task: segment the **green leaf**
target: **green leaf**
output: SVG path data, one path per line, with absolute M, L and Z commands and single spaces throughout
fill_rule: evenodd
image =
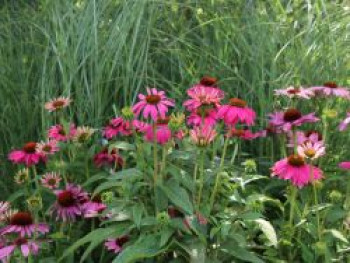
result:
M 238 259 L 253 263 L 265 263 L 261 259 L 256 256 L 251 252 L 241 247 L 237 244 L 236 244 L 233 246 L 229 245 L 231 246 L 224 248 L 226 249 L 222 249 L 223 251 L 224 252 L 229 254 Z
M 139 170 L 135 168 L 128 168 L 130 169 L 126 169 L 116 172 L 111 172 L 111 176 L 108 179 L 112 181 L 113 180 L 130 179 L 134 179 L 141 176 L 142 174 L 143 173 Z
M 254 220 L 259 226 L 262 231 L 273 246 L 277 247 L 278 239 L 277 241 L 277 236 L 275 230 L 269 221 L 267 221 L 263 219 L 257 219 L 255 220 Z
M 126 227 L 127 228 L 128 224 L 120 224 L 111 226 L 111 227 L 106 228 L 102 228 L 96 229 L 77 241 L 71 246 L 67 249 L 65 251 L 61 258 L 58 260 L 61 261 L 65 258 L 74 253 L 75 250 L 84 245 L 87 243 L 93 242 L 97 245 L 105 240 L 110 237 L 116 237 L 122 235 L 125 231 Z
M 144 209 L 143 205 L 141 204 L 135 204 L 137 205 L 133 206 L 132 210 L 133 218 L 134 222 L 138 229 L 140 226 L 141 222 Z
M 342 233 L 335 229 L 329 229 L 331 230 L 327 230 L 323 231 L 326 233 L 330 233 L 334 237 L 339 240 L 345 243 L 348 243 L 348 240 L 347 239 Z
M 181 187 L 174 181 L 170 181 L 167 185 L 160 185 L 160 187 L 164 192 L 171 202 L 188 214 L 193 214 L 193 207 L 188 194 L 185 189 Z
M 109 146 L 109 149 L 113 149 L 115 148 L 128 151 L 132 151 L 135 150 L 135 146 L 134 145 L 123 141 L 119 141 L 114 143 Z
M 112 263 L 131 263 L 142 259 L 155 257 L 161 253 L 162 253 L 167 249 L 161 249 L 158 244 L 159 242 L 159 237 L 157 236 L 143 236 L 134 244 L 129 246 L 122 250 L 122 252 L 114 259 Z
M 170 228 L 162 230 L 161 234 L 160 245 L 161 247 L 165 245 L 166 245 L 166 244 L 173 234 L 175 232 L 174 229 L 168 229 Z

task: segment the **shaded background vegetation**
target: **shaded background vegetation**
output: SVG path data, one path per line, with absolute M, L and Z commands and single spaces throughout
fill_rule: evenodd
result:
M 148 85 L 166 90 L 172 96 L 181 100 L 185 95 L 185 90 L 205 73 L 220 78 L 220 87 L 230 94 L 245 97 L 258 113 L 260 125 L 264 126 L 266 113 L 278 106 L 272 103 L 273 89 L 292 84 L 319 84 L 332 79 L 344 85 L 350 84 L 350 18 L 349 3 L 345 1 L 275 0 L 260 1 L 248 0 L 191 0 L 173 1 L 127 0 L 33 1 L 2 1 L 0 6 L 0 195 L 8 195 L 12 190 L 13 167 L 7 162 L 7 154 L 12 147 L 20 147 L 26 141 L 39 139 L 51 124 L 43 107 L 43 102 L 60 94 L 73 96 L 74 104 L 71 110 L 72 117 L 77 123 L 100 127 L 114 114 L 113 105 L 118 108 L 133 103 L 138 92 Z M 263 158 L 272 146 L 269 141 L 261 140 L 261 142 L 247 145 L 247 149 Z M 339 150 L 350 141 L 346 138 L 335 137 L 332 142 L 339 145 Z

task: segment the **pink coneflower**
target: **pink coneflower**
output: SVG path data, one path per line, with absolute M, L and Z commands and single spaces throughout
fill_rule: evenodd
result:
M 37 143 L 36 148 L 36 152 L 45 155 L 53 155 L 54 153 L 59 151 L 59 148 L 57 144 L 57 141 L 53 140 L 52 140 L 45 142 L 43 141 L 39 143 Z
M 192 140 L 197 146 L 204 147 L 210 144 L 215 138 L 217 134 L 217 133 L 212 127 L 208 126 L 202 126 L 198 127 L 198 126 L 191 130 L 190 131 L 190 136 Z
M 171 139 L 172 135 L 170 128 L 168 126 L 169 118 L 166 118 L 162 119 L 158 118 L 156 125 L 155 123 L 155 127 L 156 139 L 157 143 L 162 145 L 165 144 Z M 148 125 L 148 126 L 145 131 L 145 140 L 149 142 L 154 142 L 154 129 L 153 125 Z
M 174 101 L 166 97 L 164 91 L 159 91 L 155 88 L 149 89 L 151 88 L 147 88 L 147 95 L 139 94 L 138 97 L 140 101 L 133 106 L 134 115 L 139 116 L 142 110 L 142 115 L 146 120 L 149 116 L 150 117 L 155 121 L 159 118 L 157 117 L 165 118 L 167 112 L 169 107 L 174 107 L 175 105 Z
M 350 112 L 347 112 L 346 118 L 340 123 L 338 128 L 340 131 L 344 131 L 346 129 L 350 122 Z
M 198 109 L 190 114 L 190 115 L 187 119 L 187 124 L 191 126 L 198 126 L 202 125 L 207 126 L 215 126 L 217 122 L 217 110 L 214 108 L 203 108 L 205 109 L 200 108 Z
M 39 251 L 39 246 L 36 242 L 29 240 L 25 238 L 18 238 L 10 245 L 5 246 L 1 248 L 0 249 L 0 260 L 4 260 L 4 262 L 8 262 L 6 260 L 10 257 L 13 252 L 14 254 L 15 249 L 18 248 L 24 257 L 28 257 L 30 254 L 37 255 Z
M 104 203 L 102 203 L 100 196 L 95 196 L 90 200 L 84 203 L 82 207 L 83 215 L 86 218 L 91 218 L 96 217 L 104 211 L 107 207 Z
M 283 131 L 286 132 L 290 131 L 293 128 L 291 127 L 300 126 L 305 123 L 313 123 L 319 121 L 319 117 L 318 119 L 315 115 L 315 113 L 311 113 L 306 115 L 302 115 L 300 111 L 296 109 L 292 108 L 284 112 L 277 112 L 269 115 L 270 119 L 270 124 Z
M 51 101 L 45 103 L 45 109 L 49 111 L 49 112 L 53 112 L 56 111 L 61 110 L 66 107 L 69 106 L 72 101 L 69 97 L 64 97 L 63 96 L 56 98 L 51 100 Z
M 10 207 L 10 203 L 8 202 L 6 202 L 0 201 L 0 223 L 6 219 L 6 216 L 5 216 L 7 213 Z
M 52 212 L 56 214 L 56 220 L 62 219 L 64 221 L 75 221 L 77 217 L 82 215 L 82 205 L 88 201 L 88 194 L 83 191 L 81 187 L 76 185 L 68 184 L 65 190 L 56 190 L 55 192 L 57 200 L 56 201 L 52 208 Z
M 128 136 L 132 134 L 131 125 L 130 126 L 130 121 L 125 121 L 123 118 L 119 117 L 111 120 L 110 119 L 109 125 L 108 125 L 104 128 L 102 132 L 103 136 L 107 139 L 111 139 L 119 135 L 122 136 Z
M 230 125 L 234 125 L 239 122 L 240 122 L 247 125 L 253 125 L 256 117 L 255 111 L 246 106 L 246 102 L 243 100 L 236 98 L 231 98 L 229 103 L 230 104 L 221 106 L 218 111 L 217 116 L 220 119 L 224 119 L 225 124 Z
M 304 87 L 298 87 L 290 86 L 284 89 L 280 89 L 274 90 L 275 95 L 280 96 L 285 96 L 291 98 L 298 98 L 309 99 L 314 96 L 314 94 L 312 90 L 303 88 Z
M 118 153 L 117 149 L 113 149 L 109 151 L 107 148 L 104 148 L 104 149 L 95 155 L 93 159 L 95 166 L 101 168 L 99 167 L 106 166 L 111 166 L 116 168 L 120 168 L 123 166 L 124 162 L 122 158 Z
M 60 175 L 54 172 L 50 172 L 48 173 L 47 173 L 42 176 L 41 183 L 43 186 L 49 189 L 57 189 L 59 186 L 59 182 L 60 184 L 61 179 Z
M 68 132 L 65 131 L 62 125 L 58 124 L 51 127 L 48 131 L 48 138 L 52 140 L 61 141 L 66 141 L 72 138 L 76 132 L 76 129 L 74 124 L 70 124 L 70 127 Z
M 41 161 L 46 163 L 46 159 L 44 155 L 36 152 L 36 148 L 37 144 L 36 142 L 29 142 L 25 144 L 21 150 L 16 150 L 12 151 L 9 155 L 9 160 L 16 164 L 25 164 L 27 167 L 38 164 Z
M 317 167 L 306 164 L 303 157 L 299 155 L 292 155 L 287 158 L 285 158 L 275 163 L 272 169 L 272 176 L 276 176 L 280 178 L 286 180 L 291 180 L 292 184 L 300 188 L 313 181 L 318 180 L 322 178 L 322 171 Z
M 73 136 L 72 135 L 72 140 L 77 143 L 85 143 L 89 141 L 96 130 L 90 127 L 86 126 L 78 126 L 76 130 Z
M 231 137 L 236 137 L 245 140 L 251 140 L 260 137 L 262 137 L 263 134 L 260 132 L 256 133 L 252 133 L 250 130 L 246 129 L 241 129 L 231 128 L 233 129 L 229 129 L 226 135 L 226 136 Z
M 301 145 L 307 142 L 316 143 L 320 141 L 322 141 L 322 134 L 315 130 L 310 130 L 306 131 L 296 131 L 296 143 L 298 145 L 296 146 Z M 287 145 L 289 147 L 294 147 L 294 137 L 293 132 L 289 131 L 291 132 L 288 133 L 289 141 Z
M 182 129 L 178 131 L 174 134 L 174 138 L 178 139 L 179 140 L 183 140 L 187 134 L 188 133 L 184 130 Z
M 342 169 L 346 170 L 350 170 L 350 162 L 348 161 L 344 161 L 346 162 L 342 162 L 337 165 Z
M 217 79 L 209 77 L 203 77 L 199 84 L 194 85 L 194 86 L 187 90 L 187 95 L 191 98 L 185 101 L 183 105 L 185 106 L 187 110 L 192 112 L 203 106 L 206 107 L 213 107 L 217 108 L 220 106 L 220 102 L 224 97 L 224 92 L 215 86 Z
M 106 246 L 108 250 L 112 251 L 116 254 L 118 254 L 123 249 L 123 245 L 129 241 L 129 237 L 128 235 L 124 235 L 117 238 L 110 238 L 105 242 L 105 246 Z
M 325 147 L 323 141 L 314 142 L 308 141 L 305 142 L 297 147 L 297 151 L 300 156 L 304 158 L 312 159 L 312 160 L 316 159 L 325 154 Z
M 315 95 L 326 96 L 333 96 L 345 98 L 349 99 L 350 97 L 350 93 L 348 89 L 344 87 L 340 87 L 334 82 L 327 82 L 322 86 L 314 86 L 309 89 L 315 93 Z
M 11 233 L 19 233 L 22 238 L 26 235 L 30 237 L 31 236 L 35 233 L 39 232 L 40 233 L 45 233 L 49 232 L 49 227 L 47 224 L 39 223 L 34 223 L 34 220 L 30 212 L 18 212 L 13 214 L 12 214 L 9 219 L 9 225 L 1 229 L 0 232 L 3 235 Z
M 137 133 L 144 133 L 149 125 L 148 123 L 141 121 L 137 120 L 133 120 L 132 123 L 133 127 Z

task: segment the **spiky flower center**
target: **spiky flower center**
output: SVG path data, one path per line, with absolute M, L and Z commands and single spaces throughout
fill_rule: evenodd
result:
M 45 144 L 42 149 L 44 152 L 51 152 L 52 148 L 53 147 L 49 144 Z
M 229 104 L 232 106 L 243 108 L 247 105 L 246 101 L 242 100 L 238 98 L 232 98 L 229 100 Z
M 290 109 L 289 109 L 284 113 L 283 117 L 284 121 L 291 122 L 295 121 L 301 118 L 302 116 L 301 112 L 296 109 L 292 108 Z
M 128 235 L 124 235 L 116 239 L 116 243 L 120 246 L 123 246 L 125 243 L 129 241 L 129 237 Z
M 244 135 L 245 131 L 242 129 L 235 129 L 237 130 L 232 130 L 231 132 L 232 136 L 237 137 L 242 137 Z
M 57 182 L 58 181 L 54 178 L 49 178 L 51 179 L 48 179 L 47 183 L 49 184 L 47 185 L 54 186 L 55 186 Z
M 307 148 L 304 152 L 304 153 L 308 158 L 312 158 L 316 155 L 316 151 L 314 149 L 310 148 L 308 150 Z
M 325 83 L 324 84 L 325 87 L 332 88 L 333 89 L 338 87 L 337 83 L 335 82 L 330 81 Z
M 58 195 L 57 200 L 60 205 L 64 207 L 68 207 L 73 206 L 76 202 L 76 201 L 72 192 L 68 190 L 65 190 Z
M 300 88 L 296 87 L 294 87 L 290 89 L 286 92 L 289 94 L 295 95 L 296 94 L 300 93 Z
M 157 121 L 157 125 L 164 125 L 169 123 L 170 119 L 170 117 L 167 117 L 163 118 L 158 118 Z
M 14 214 L 13 214 L 10 219 L 10 223 L 11 225 L 22 226 L 27 226 L 32 224 L 33 223 L 33 219 L 30 213 L 28 212 L 18 212 Z
M 287 160 L 288 160 L 288 164 L 289 164 L 296 167 L 300 167 L 304 165 L 305 164 L 304 159 L 302 156 L 296 154 L 294 155 L 290 155 Z
M 214 86 L 217 82 L 217 78 L 208 76 L 204 76 L 200 81 L 200 85 L 201 84 L 205 86 Z
M 20 246 L 28 243 L 27 239 L 23 238 L 16 238 L 18 239 L 14 240 L 14 243 L 16 246 Z
M 57 100 L 52 103 L 52 104 L 54 108 L 61 108 L 65 105 L 65 101 L 61 100 Z
M 150 104 L 154 105 L 158 104 L 161 100 L 161 96 L 157 95 L 147 95 L 146 98 L 147 103 Z
M 63 136 L 66 136 L 66 133 L 63 127 L 59 127 L 58 133 Z
M 36 142 L 30 142 L 26 143 L 23 147 L 23 151 L 25 151 L 27 153 L 35 153 L 36 149 L 36 144 L 37 146 Z

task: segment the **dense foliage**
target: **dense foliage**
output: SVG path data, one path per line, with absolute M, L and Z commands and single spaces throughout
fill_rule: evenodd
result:
M 349 157 L 347 127 L 350 118 L 346 113 L 349 97 L 347 88 L 341 88 L 349 84 L 349 5 L 340 1 L 233 1 L 121 1 L 117 0 L 91 1 L 38 1 L 3 1 L 0 7 L 0 113 L 0 258 L 12 254 L 11 261 L 50 262 L 64 261 L 99 262 L 342 262 L 348 261 L 349 205 L 349 184 L 346 175 Z M 208 74 L 214 77 L 197 78 Z

